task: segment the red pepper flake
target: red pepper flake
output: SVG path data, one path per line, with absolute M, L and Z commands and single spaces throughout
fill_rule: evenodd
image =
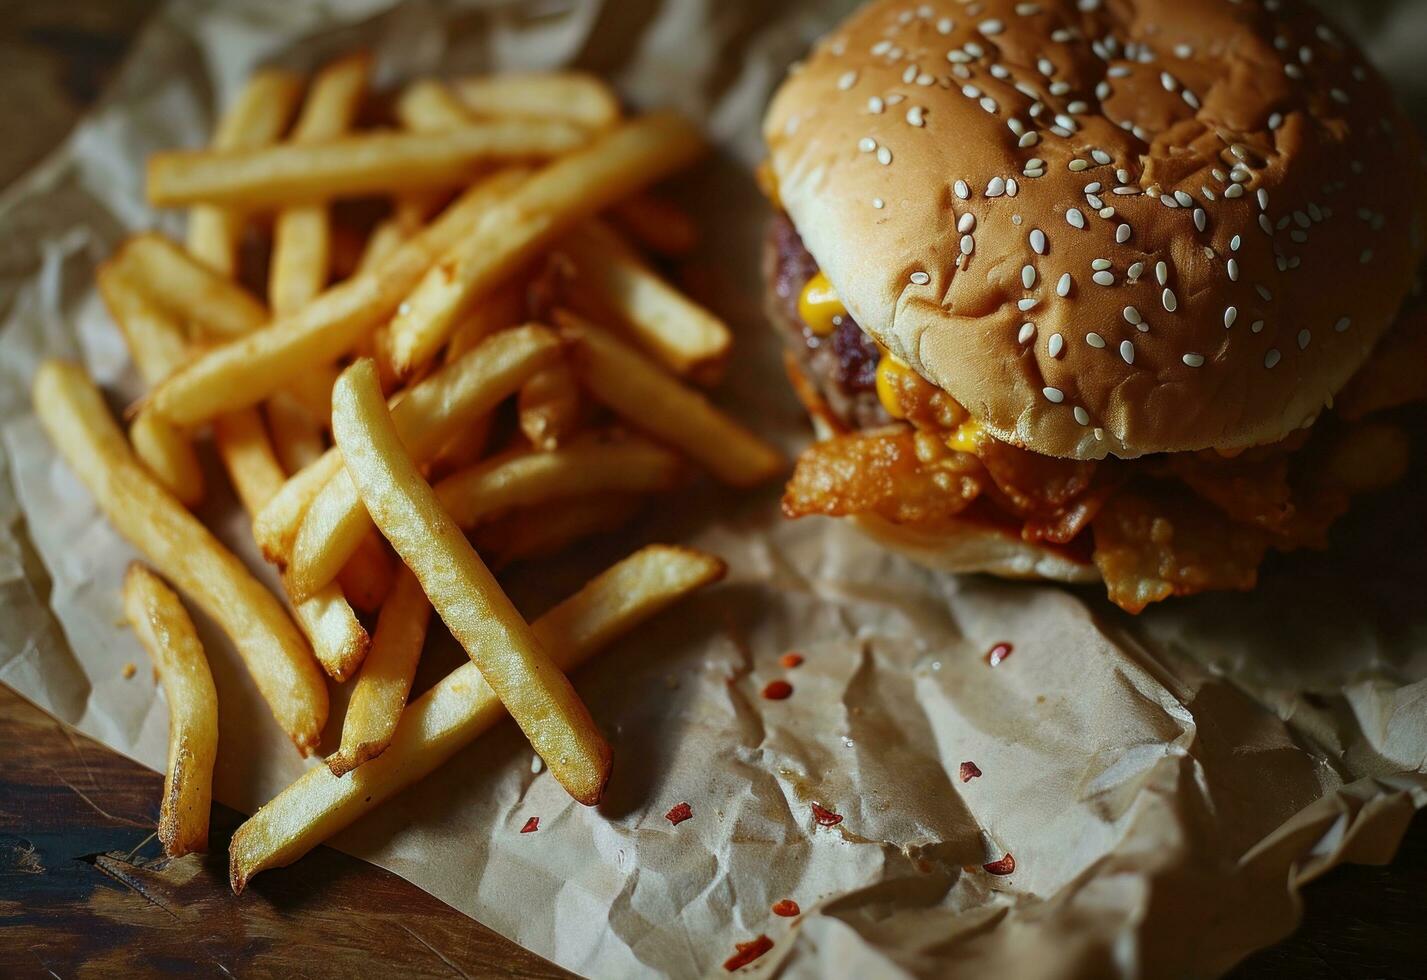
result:
M 673 807 L 665 814 L 666 818 L 671 824 L 676 825 L 693 817 L 691 806 L 688 802 L 680 802 Z
M 780 662 L 783 667 L 787 669 L 795 668 L 799 666 L 803 663 L 805 658 L 801 653 L 795 652 L 787 652 L 780 657 Z
M 771 907 L 771 911 L 776 915 L 782 917 L 795 917 L 801 914 L 801 909 L 796 901 L 789 899 L 785 899 L 777 902 Z
M 789 697 L 793 692 L 793 688 L 791 684 L 785 680 L 778 679 L 771 681 L 763 688 L 762 695 L 765 699 L 774 700 L 783 700 Z
M 723 965 L 726 971 L 732 972 L 750 964 L 773 948 L 773 942 L 764 934 L 760 934 L 751 941 L 744 943 L 735 943 L 737 953 L 725 961 Z
M 985 661 L 990 666 L 994 668 L 1010 657 L 1013 651 L 1013 645 L 1007 642 L 999 642 L 992 647 L 985 657 Z
M 1010 875 L 1015 871 L 1016 865 L 1015 859 L 1011 853 L 1007 853 L 1001 858 L 995 861 L 983 865 L 983 870 L 993 875 L 1002 876 Z
M 837 825 L 843 820 L 843 816 L 835 812 L 824 807 L 816 802 L 812 802 L 811 807 L 816 823 L 820 825 L 829 827 Z
M 539 816 L 531 816 L 526 822 L 519 832 L 523 834 L 536 832 L 539 828 Z
M 963 783 L 968 782 L 972 779 L 984 775 L 975 763 L 971 761 L 965 761 L 960 764 L 959 772 L 960 778 Z

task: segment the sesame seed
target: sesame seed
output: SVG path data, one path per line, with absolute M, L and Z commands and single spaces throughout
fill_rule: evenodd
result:
M 1036 269 L 1032 265 L 1028 264 L 1023 267 L 1021 275 L 1024 288 L 1028 290 L 1034 287 L 1037 279 Z
M 926 285 L 930 283 L 931 279 L 930 275 L 922 270 L 911 274 L 910 278 L 910 282 L 915 285 Z
M 917 66 L 913 64 L 908 66 L 904 71 L 902 77 L 902 81 L 906 84 L 913 84 L 919 73 Z
M 1261 228 L 1267 235 L 1272 236 L 1273 234 L 1273 229 L 1272 222 L 1268 219 L 1267 215 L 1261 213 L 1258 217 L 1258 222 Z
M 1167 312 L 1174 313 L 1177 309 L 1177 298 L 1172 289 L 1164 288 L 1162 295 L 1162 301 L 1164 308 Z
M 1193 49 L 1188 43 L 1179 43 L 1173 49 L 1176 56 L 1182 59 L 1187 59 L 1193 56 Z
M 1082 172 L 1088 169 L 1090 165 L 1086 160 L 1076 158 L 1068 162 L 1068 169 L 1072 172 Z
M 1225 309 L 1223 320 L 1226 330 L 1232 328 L 1237 319 L 1238 313 L 1237 307 L 1231 305 Z
M 1128 340 L 1120 342 L 1119 349 L 1120 355 L 1126 364 L 1133 365 L 1135 358 L 1135 349 L 1133 343 Z
M 1290 240 L 1297 244 L 1305 244 L 1308 240 L 1308 236 L 1306 232 L 1295 229 L 1290 234 Z
M 971 255 L 974 250 L 974 239 L 972 235 L 966 234 L 960 239 L 960 250 L 963 255 Z
M 1064 394 L 1060 389 L 1053 387 L 1046 387 L 1042 389 L 1044 397 L 1049 401 L 1056 404 L 1063 402 L 1064 398 Z
M 1230 250 L 1237 252 L 1240 248 L 1242 243 L 1242 239 L 1240 235 L 1236 234 L 1230 239 Z
M 1140 194 L 1140 189 L 1136 187 L 1124 186 L 1113 188 L 1113 194 L 1121 196 L 1134 196 Z
M 1018 334 L 1018 343 L 1025 344 L 1034 338 L 1036 330 L 1034 324 L 1027 322 L 1020 327 Z
M 1163 261 L 1156 262 L 1155 271 L 1156 279 L 1159 285 L 1163 286 L 1167 285 L 1168 277 L 1168 265 Z
M 876 43 L 870 50 L 873 55 L 878 56 L 885 54 L 891 49 L 892 45 L 891 41 L 887 40 L 883 40 Z
M 1204 232 L 1207 226 L 1207 215 L 1203 208 L 1195 208 L 1193 215 L 1193 221 L 1198 231 Z
M 958 199 L 963 200 L 969 199 L 970 195 L 970 191 L 969 186 L 965 180 L 957 180 L 954 185 L 954 191 Z
M 1179 201 L 1168 193 L 1160 195 L 1160 203 L 1164 206 L 1171 209 L 1177 209 L 1179 206 Z
M 1098 271 L 1092 276 L 1092 280 L 1097 284 L 1103 286 L 1114 286 L 1115 280 L 1113 273 L 1106 271 Z
M 864 137 L 858 142 L 858 147 L 861 152 L 870 153 L 876 150 L 878 145 L 875 139 L 868 137 Z
M 1259 296 L 1266 302 L 1272 301 L 1272 295 L 1271 291 L 1261 284 L 1257 284 L 1255 288 Z
M 1053 62 L 1043 57 L 1038 60 L 1037 65 L 1039 71 L 1044 75 L 1048 77 L 1054 75 L 1056 68 Z
M 1297 338 L 1298 346 L 1300 350 L 1306 349 L 1311 340 L 1311 331 L 1305 328 L 1299 331 Z
M 1031 16 L 1040 12 L 1040 6 L 1036 3 L 1022 2 L 1015 5 L 1015 12 L 1021 16 Z
M 976 224 L 976 220 L 975 215 L 970 212 L 964 212 L 958 222 L 957 227 L 958 231 L 964 234 L 974 231 Z
M 1224 192 L 1225 199 L 1237 199 L 1243 196 L 1244 190 L 1243 185 L 1235 183 L 1228 187 Z
M 1000 64 L 992 64 L 989 69 L 992 76 L 998 79 L 1004 80 L 1010 76 L 1010 71 L 1004 66 Z
M 920 106 L 913 106 L 907 110 L 906 119 L 907 123 L 915 127 L 923 127 L 925 124 L 925 109 Z
M 1116 228 L 1115 239 L 1118 244 L 1124 244 L 1128 242 L 1132 235 L 1132 227 L 1127 223 L 1122 223 Z
M 987 197 L 992 198 L 998 197 L 1004 194 L 1006 189 L 1006 182 L 1004 178 L 999 177 L 995 177 L 990 180 L 987 186 L 985 193 Z
M 868 103 L 868 111 L 872 114 L 880 114 L 884 112 L 886 103 L 880 96 L 874 96 L 869 98 Z
M 1279 363 L 1281 355 L 1278 349 L 1275 348 L 1268 351 L 1264 359 L 1264 365 L 1266 369 L 1271 369 Z
M 1106 342 L 1102 336 L 1097 332 L 1091 331 L 1086 336 L 1086 341 L 1089 346 L 1096 349 L 1102 349 L 1106 347 Z
M 839 89 L 845 91 L 851 89 L 856 83 L 858 79 L 858 72 L 854 70 L 844 73 L 839 79 L 837 85 Z
M 982 98 L 979 104 L 987 113 L 994 114 L 997 112 L 999 107 L 997 102 L 992 98 L 988 96 Z
M 1066 111 L 1073 115 L 1085 114 L 1088 110 L 1088 104 L 1082 100 L 1076 100 L 1069 103 L 1066 107 Z
M 1162 72 L 1160 76 L 1160 80 L 1163 88 L 1168 92 L 1174 92 L 1178 86 L 1177 80 L 1169 72 Z
M 1142 316 L 1135 306 L 1129 305 L 1124 308 L 1123 313 L 1124 318 L 1129 324 L 1137 326 L 1143 322 Z
M 1057 283 L 1056 292 L 1061 297 L 1067 297 L 1071 291 L 1072 283 L 1072 278 L 1070 273 L 1064 273 Z
M 1064 346 L 1063 336 L 1059 333 L 1055 333 L 1049 339 L 1047 348 L 1049 356 L 1053 358 L 1058 358 L 1062 353 Z
M 879 197 L 880 198 L 874 198 L 871 203 L 874 208 L 880 210 L 885 207 L 885 203 L 883 199 Z
M 877 149 L 876 156 L 877 161 L 882 165 L 887 166 L 891 164 L 892 160 L 892 154 L 889 148 L 882 146 Z
M 1304 75 L 1300 67 L 1297 64 L 1289 63 L 1284 66 L 1284 73 L 1290 78 L 1297 80 L 1303 79 Z
M 954 22 L 949 18 L 944 17 L 937 22 L 936 27 L 939 34 L 946 35 L 950 34 L 954 28 Z
M 1004 25 L 1002 21 L 998 19 L 989 19 L 982 22 L 978 27 L 979 32 L 987 36 L 994 36 L 1004 31 Z
M 1039 134 L 1034 131 L 1029 131 L 1022 134 L 1018 141 L 1018 146 L 1022 148 L 1027 148 L 1035 145 L 1039 140 Z
M 1054 117 L 1058 127 L 1066 130 L 1070 133 L 1074 133 L 1077 129 L 1078 125 L 1072 117 L 1063 113 L 1059 113 Z
M 1268 208 L 1269 198 L 1267 188 L 1259 188 L 1256 195 L 1260 209 L 1266 211 Z
M 1181 98 L 1187 105 L 1196 110 L 1200 108 L 1201 104 L 1199 99 L 1195 93 L 1188 89 L 1184 89 L 1181 93 Z
M 1112 268 L 1112 264 L 1110 261 L 1103 258 L 1097 258 L 1091 262 L 1091 268 L 1095 271 L 1102 271 Z
M 1107 73 L 1108 77 L 1115 78 L 1121 78 L 1129 76 L 1133 71 L 1130 67 L 1122 65 L 1117 65 L 1108 69 Z
M 1046 236 L 1039 228 L 1032 228 L 1029 237 L 1030 244 L 1034 252 L 1039 255 L 1045 255 L 1046 253 L 1048 244 Z
M 1101 80 L 1096 86 L 1094 91 L 1097 100 L 1103 103 L 1111 96 L 1112 92 L 1111 87 L 1107 81 Z
M 1024 298 L 1018 301 L 1017 306 L 1020 311 L 1026 312 L 1036 307 L 1040 303 L 1038 299 L 1032 297 L 1030 298 Z
M 1080 229 L 1086 228 L 1086 220 L 1082 212 L 1077 208 L 1070 208 L 1066 213 L 1066 221 L 1073 227 Z
M 1103 441 L 1104 437 L 1104 431 L 1101 427 L 1097 427 L 1093 430 L 1094 436 L 1097 441 Z
M 1351 319 L 1347 317 L 1343 317 L 1336 322 L 1334 328 L 1335 332 L 1341 333 L 1347 331 L 1351 325 Z
M 1190 352 L 1183 355 L 1182 361 L 1187 367 L 1196 368 L 1202 367 L 1205 362 L 1205 358 L 1202 354 Z
M 1082 406 L 1075 406 L 1073 413 L 1076 420 L 1081 426 L 1087 426 L 1090 420 L 1088 412 Z
M 974 58 L 979 58 L 985 55 L 985 49 L 976 42 L 972 41 L 966 43 L 963 47 L 966 52 Z
M 1268 117 L 1267 126 L 1270 131 L 1275 131 L 1280 128 L 1283 122 L 1283 117 L 1281 113 L 1275 112 Z
M 1263 330 L 1265 324 L 1263 320 L 1255 320 L 1251 325 L 1250 329 L 1252 333 L 1257 334 Z
M 1019 190 L 1019 186 L 1017 182 L 1014 178 L 1011 178 L 1006 181 L 1006 192 L 1009 197 L 1013 197 L 1017 196 Z
M 1143 274 L 1145 267 L 1145 262 L 1136 262 L 1131 265 L 1127 271 L 1128 278 L 1132 280 L 1138 280 Z

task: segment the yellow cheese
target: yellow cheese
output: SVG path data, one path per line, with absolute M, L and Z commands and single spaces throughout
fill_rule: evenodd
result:
M 947 440 L 947 446 L 956 451 L 975 454 L 985 435 L 983 426 L 974 420 L 969 419 L 958 427 Z
M 804 322 L 816 335 L 823 336 L 831 333 L 847 313 L 836 291 L 823 273 L 819 271 L 806 283 L 800 295 L 798 305 L 799 312 Z
M 885 411 L 893 418 L 900 419 L 905 417 L 897 393 L 898 373 L 908 371 L 908 367 L 889 354 L 884 352 L 879 360 L 875 375 L 877 395 Z

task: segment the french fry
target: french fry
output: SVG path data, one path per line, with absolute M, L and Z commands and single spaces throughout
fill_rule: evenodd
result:
M 624 231 L 646 248 L 663 255 L 676 257 L 687 254 L 696 247 L 698 240 L 697 226 L 687 212 L 663 198 L 647 193 L 635 195 L 614 205 L 608 212 L 609 217 Z
M 320 422 L 312 416 L 307 407 L 291 392 L 281 391 L 275 393 L 265 405 L 264 409 L 274 448 L 285 472 L 296 472 L 313 462 L 327 450 Z
M 269 278 L 269 304 L 276 315 L 288 315 L 314 298 L 325 287 L 331 268 L 331 237 L 330 218 L 326 204 L 316 203 L 285 209 L 278 213 L 274 221 L 273 248 Z M 337 138 L 351 127 L 367 85 L 371 62 L 370 56 L 364 53 L 346 57 L 325 67 L 312 83 L 292 135 L 292 142 L 302 144 L 317 143 Z
M 342 776 L 381 754 L 390 743 L 405 707 L 425 639 L 431 608 L 419 582 L 409 569 L 402 568 L 387 601 L 382 607 L 371 649 L 356 680 L 344 719 L 340 749 L 326 760 L 332 775 Z
M 329 451 L 308 467 L 292 475 L 262 509 L 253 518 L 253 535 L 266 560 L 282 569 L 286 566 L 304 514 L 317 495 L 332 477 L 342 470 L 342 462 L 339 452 Z
M 46 361 L 36 373 L 33 390 L 36 413 L 49 438 L 89 490 L 114 527 L 149 558 L 158 571 L 185 592 L 232 639 L 278 723 L 304 755 L 317 746 L 328 709 L 327 690 L 308 645 L 276 598 L 194 517 L 177 502 L 139 463 L 107 410 L 101 395 L 78 366 L 60 361 Z
M 468 423 L 489 413 L 501 401 L 515 393 L 530 376 L 559 357 L 559 343 L 550 331 L 536 325 L 499 332 L 474 351 L 411 388 L 391 412 L 406 451 L 419 465 L 428 461 Z M 340 471 L 319 493 L 305 513 L 291 551 L 287 581 L 296 596 L 310 595 L 333 579 L 373 527 L 352 480 Z
M 674 373 L 714 381 L 731 349 L 732 339 L 729 329 L 719 318 L 678 291 L 649 268 L 608 228 L 596 222 L 582 226 L 564 240 L 561 248 L 573 261 L 576 271 L 576 290 L 591 294 L 599 308 L 613 313 L 639 346 Z
M 474 544 L 494 568 L 502 569 L 516 562 L 546 557 L 561 552 L 577 541 L 614 530 L 628 523 L 641 509 L 641 498 L 628 494 L 607 493 L 563 500 L 551 508 L 523 508 L 491 524 L 478 528 L 473 537 Z
M 232 151 L 276 141 L 286 128 L 301 95 L 302 79 L 294 73 L 277 69 L 266 69 L 253 75 L 235 103 L 219 120 L 212 146 L 216 151 Z M 232 278 L 236 273 L 236 252 L 242 216 L 224 208 L 201 205 L 190 211 L 186 245 L 190 253 L 222 274 Z
M 391 194 L 417 189 L 456 186 L 468 183 L 483 166 L 559 156 L 580 146 L 588 138 L 583 130 L 563 122 L 514 120 L 480 123 L 438 133 L 365 132 L 314 144 L 289 144 L 223 153 L 210 151 L 173 151 L 150 156 L 147 174 L 148 201 L 156 207 L 173 207 L 204 203 L 252 210 L 375 194 Z
M 434 487 L 438 497 L 456 525 L 467 530 L 518 508 L 537 507 L 553 502 L 606 493 L 640 494 L 672 489 L 680 478 L 681 460 L 673 453 L 640 437 L 619 441 L 588 440 L 551 451 L 519 453 L 487 460 L 443 479 Z
M 460 358 L 480 344 L 485 338 L 496 332 L 524 322 L 526 310 L 526 292 L 528 284 L 524 277 L 517 276 L 493 290 L 476 303 L 454 330 L 444 353 L 444 362 L 449 363 Z
M 154 305 L 118 264 L 111 261 L 100 268 L 98 279 L 99 290 L 107 308 L 118 327 L 141 377 L 150 385 L 156 384 L 187 359 L 187 346 L 181 325 Z M 141 410 L 130 427 L 130 436 L 136 453 L 159 481 L 184 505 L 191 508 L 201 502 L 205 490 L 203 471 L 188 436 L 167 420 L 150 410 Z
M 153 408 L 178 425 L 197 425 L 219 414 L 256 404 L 287 385 L 314 364 L 329 364 L 347 352 L 392 314 L 429 267 L 500 199 L 506 196 L 525 178 L 525 171 L 509 169 L 476 184 L 426 228 L 403 245 L 371 271 L 334 286 L 292 316 L 276 318 L 269 326 L 199 357 L 155 389 L 151 396 Z
M 568 365 L 557 363 L 535 375 L 521 388 L 517 401 L 519 427 L 531 444 L 540 449 L 553 449 L 569 438 L 579 427 L 583 414 L 583 402 L 579 387 Z
M 431 359 L 450 336 L 462 314 L 481 296 L 515 273 L 543 248 L 578 222 L 692 161 L 703 149 L 703 142 L 691 124 L 676 115 L 664 113 L 642 117 L 606 134 L 588 146 L 545 167 L 489 211 L 473 231 L 459 240 L 423 277 L 391 322 L 392 354 L 397 372 L 407 378 Z
M 290 864 L 362 816 L 437 769 L 505 716 L 502 705 L 473 664 L 463 664 L 407 707 L 384 753 L 340 779 L 321 766 L 305 773 L 239 827 L 230 844 L 230 884 L 239 895 L 256 873 Z M 644 548 L 604 572 L 532 624 L 534 633 L 561 671 L 572 671 L 619 637 L 689 594 L 722 578 L 726 567 L 718 558 L 691 550 L 658 545 Z
M 482 117 L 552 118 L 565 120 L 596 130 L 609 128 L 621 119 L 618 99 L 610 88 L 596 76 L 579 72 L 553 72 L 549 73 L 509 73 L 496 76 L 468 77 L 454 82 L 455 92 L 468 111 Z
M 569 346 L 569 357 L 578 377 L 589 392 L 634 427 L 681 451 L 722 481 L 737 487 L 755 486 L 781 473 L 787 466 L 782 454 L 711 404 L 702 394 L 679 383 L 640 353 L 578 317 L 560 309 L 554 316 Z
M 168 756 L 157 833 L 167 858 L 207 850 L 213 775 L 218 739 L 218 700 L 207 659 L 191 619 L 173 591 L 142 564 L 132 562 L 124 579 L 123 600 L 126 618 L 152 660 L 169 708 Z
M 436 79 L 423 79 L 409 84 L 397 100 L 395 111 L 398 120 L 406 129 L 416 132 L 439 132 L 471 125 L 475 120 L 472 114 L 450 90 L 446 85 Z
M 571 684 L 554 663 L 440 503 L 408 455 L 381 391 L 374 363 L 362 359 L 344 371 L 334 390 L 333 431 L 348 473 L 372 519 L 418 579 L 434 607 L 561 785 L 579 802 L 593 807 L 600 800 L 610 773 L 610 749 Z
M 374 528 L 362 538 L 357 549 L 343 566 L 337 577 L 341 590 L 353 607 L 367 613 L 373 613 L 379 610 L 393 588 L 397 573 L 394 563 L 388 556 L 380 534 Z
M 283 471 L 276 458 L 258 413 L 250 408 L 219 417 L 214 424 L 215 446 L 245 509 L 251 515 L 260 513 L 285 485 Z M 291 605 L 294 617 L 309 641 L 317 661 L 329 675 L 340 681 L 349 677 L 360 664 L 369 647 L 369 638 L 340 589 L 334 583 Z
M 217 338 L 231 338 L 249 333 L 265 325 L 269 319 L 268 311 L 258 299 L 223 273 L 188 253 L 165 237 L 156 233 L 143 233 L 126 240 L 111 262 L 144 286 L 152 302 L 173 316 L 199 322 L 204 333 Z
M 395 218 L 389 218 L 379 223 L 369 237 L 357 263 L 355 275 L 359 276 L 370 273 L 398 249 L 410 237 Z

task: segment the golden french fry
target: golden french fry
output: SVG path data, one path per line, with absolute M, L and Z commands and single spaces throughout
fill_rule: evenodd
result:
M 284 487 L 285 479 L 258 413 L 251 408 L 221 416 L 214 424 L 214 442 L 225 468 L 246 511 L 251 515 L 260 513 Z M 360 664 L 368 649 L 369 638 L 338 586 L 330 586 L 292 604 L 294 617 L 309 641 L 317 661 L 329 675 L 340 681 L 350 675 Z
M 466 530 L 518 508 L 537 508 L 548 503 L 607 493 L 640 494 L 672 489 L 680 477 L 680 458 L 673 453 L 640 437 L 618 441 L 588 440 L 551 451 L 519 453 L 491 459 L 447 477 L 434 486 L 439 500 L 456 524 Z M 556 509 L 550 509 L 550 517 L 555 520 Z
M 502 569 L 515 562 L 546 557 L 562 552 L 576 541 L 615 530 L 629 522 L 641 510 L 642 499 L 632 494 L 606 493 L 566 499 L 549 508 L 523 508 L 491 524 L 478 528 L 472 539 L 493 568 Z
M 371 649 L 356 680 L 344 719 L 340 749 L 326 760 L 332 775 L 342 776 L 381 754 L 389 744 L 403 713 L 425 640 L 431 608 L 419 582 L 409 569 L 402 568 L 387 601 L 382 607 Z
M 382 395 L 374 364 L 362 359 L 343 372 L 334 390 L 333 431 L 346 468 L 371 518 L 419 580 L 427 597 L 555 776 L 575 800 L 592 807 L 600 800 L 610 772 L 610 751 L 587 709 L 450 517 L 408 455 Z
M 312 464 L 291 476 L 281 488 L 253 518 L 253 532 L 255 540 L 265 559 L 281 568 L 286 566 L 304 514 L 317 495 L 332 477 L 343 469 L 340 453 L 329 451 Z
M 389 558 L 380 534 L 373 528 L 362 539 L 357 549 L 343 566 L 336 579 L 342 591 L 354 607 L 366 613 L 372 613 L 380 609 L 393 588 L 397 572 L 393 561 Z
M 111 261 L 101 267 L 98 277 L 99 290 L 107 308 L 118 327 L 140 375 L 150 385 L 160 381 L 187 359 L 187 346 L 181 325 L 157 307 L 120 266 Z M 130 436 L 135 452 L 160 482 L 184 505 L 191 508 L 201 502 L 205 490 L 203 471 L 188 436 L 167 420 L 146 408 L 139 412 L 130 428 Z
M 471 113 L 443 82 L 433 79 L 423 79 L 409 84 L 397 100 L 395 111 L 398 121 L 407 129 L 416 132 L 439 132 L 471 125 L 475 120 Z
M 407 240 L 409 236 L 394 217 L 379 223 L 369 237 L 357 263 L 355 275 L 359 276 L 370 273 L 398 249 Z
M 420 464 L 431 460 L 466 424 L 489 413 L 498 403 L 516 392 L 530 376 L 559 357 L 559 342 L 548 329 L 534 325 L 503 331 L 488 338 L 480 347 L 408 390 L 391 412 L 406 451 Z M 304 514 L 290 554 L 287 582 L 296 596 L 305 596 L 333 580 L 372 527 L 352 480 L 340 472 L 320 492 Z
M 575 289 L 591 293 L 599 308 L 613 313 L 639 346 L 675 374 L 710 379 L 719 374 L 733 344 L 731 333 L 723 321 L 673 287 L 648 267 L 609 228 L 594 222 L 579 228 L 562 242 L 562 251 L 572 259 L 576 270 Z
M 562 310 L 554 315 L 570 347 L 570 359 L 581 382 L 592 394 L 630 424 L 682 452 L 724 482 L 736 486 L 753 486 L 772 478 L 787 468 L 783 454 L 712 405 L 702 394 L 679 383 L 638 352 L 580 318 Z
M 587 140 L 585 131 L 564 122 L 511 120 L 472 124 L 438 133 L 366 132 L 312 144 L 290 144 L 222 153 L 210 151 L 171 151 L 149 157 L 147 192 L 150 204 L 167 207 L 204 203 L 252 209 L 327 201 L 340 198 L 467 184 L 482 166 L 558 156 L 577 148 Z
M 212 145 L 214 150 L 231 151 L 271 143 L 280 137 L 297 105 L 302 89 L 302 78 L 294 73 L 277 69 L 265 69 L 254 74 L 234 104 L 220 119 Z M 222 274 L 231 277 L 236 274 L 236 255 L 242 216 L 225 208 L 201 205 L 191 209 L 186 244 L 190 253 Z
M 241 286 L 158 233 L 143 233 L 124 242 L 111 262 L 143 287 L 151 302 L 171 315 L 195 323 L 205 334 L 222 338 L 236 337 L 253 331 L 268 323 L 269 315 L 262 303 Z
M 553 118 L 566 120 L 593 129 L 606 129 L 620 120 L 620 107 L 616 94 L 595 75 L 579 72 L 552 72 L 548 73 L 507 73 L 496 76 L 470 77 L 457 80 L 454 85 L 457 96 L 469 112 L 481 117 Z
M 608 212 L 609 217 L 625 232 L 646 248 L 663 255 L 682 256 L 693 250 L 698 242 L 698 228 L 690 215 L 675 204 L 655 195 L 646 193 L 635 195 L 614 205 Z
M 531 444 L 540 449 L 553 449 L 565 441 L 578 429 L 584 413 L 580 389 L 568 364 L 557 363 L 535 375 L 521 388 L 517 401 L 519 427 Z
M 150 396 L 154 409 L 179 425 L 197 425 L 219 414 L 258 403 L 290 383 L 314 364 L 329 364 L 353 348 L 380 323 L 387 319 L 435 260 L 525 177 L 524 171 L 510 169 L 474 185 L 443 214 L 372 270 L 331 288 L 291 317 L 279 317 L 265 328 L 201 356 L 158 386 Z
M 407 707 L 384 753 L 340 779 L 323 767 L 310 769 L 239 827 L 230 844 L 230 884 L 237 895 L 255 874 L 273 868 L 288 865 L 391 797 L 428 775 L 504 717 L 503 707 L 474 664 L 463 664 Z M 561 670 L 570 672 L 619 637 L 687 595 L 722 578 L 726 566 L 716 557 L 686 549 L 657 545 L 644 548 L 605 571 L 533 624 L 534 634 Z
M 314 203 L 283 210 L 275 218 L 269 284 L 269 302 L 274 313 L 280 316 L 290 314 L 316 296 L 326 285 L 331 269 L 331 237 L 330 218 L 326 204 Z M 313 82 L 293 132 L 292 141 L 296 143 L 317 143 L 335 138 L 351 128 L 367 85 L 371 62 L 370 55 L 363 53 L 343 58 L 325 67 Z
M 273 394 L 264 407 L 274 449 L 285 472 L 297 472 L 319 458 L 327 449 L 323 435 L 323 426 L 296 396 L 284 390 Z
M 493 333 L 518 325 L 526 320 L 526 292 L 529 284 L 524 277 L 518 276 L 507 281 L 480 299 L 456 327 L 445 350 L 444 361 L 449 363 L 460 358 Z
M 425 274 L 392 320 L 392 354 L 398 374 L 407 378 L 430 360 L 452 334 L 461 315 L 481 296 L 512 275 L 545 246 L 581 220 L 691 162 L 705 147 L 693 125 L 676 115 L 659 112 L 625 124 L 578 151 L 548 165 L 498 203 Z
M 132 562 L 125 577 L 123 593 L 125 616 L 152 660 L 169 706 L 168 758 L 157 834 L 169 859 L 207 850 L 213 775 L 218 739 L 218 700 L 206 656 L 189 615 L 173 591 L 145 566 Z
M 90 491 L 115 528 L 145 554 L 158 571 L 184 591 L 232 639 L 277 721 L 304 755 L 318 744 L 328 708 L 328 692 L 306 642 L 277 600 L 248 571 L 238 559 L 153 479 L 139 463 L 110 415 L 100 394 L 78 365 L 52 360 L 42 364 L 34 377 L 33 396 L 36 412 L 49 438 Z

